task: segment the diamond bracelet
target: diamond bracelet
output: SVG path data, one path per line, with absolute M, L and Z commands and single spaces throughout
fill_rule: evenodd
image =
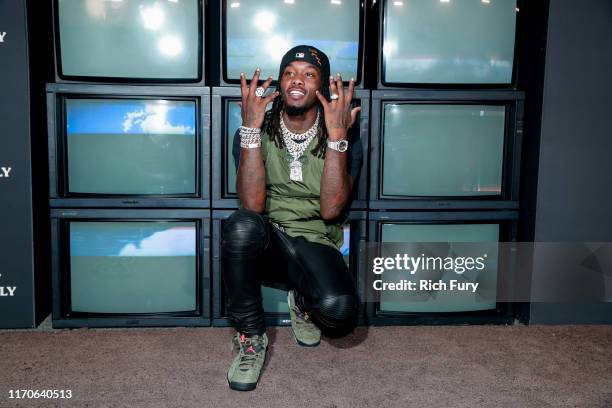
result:
M 239 130 L 240 138 L 240 147 L 249 149 L 253 148 L 257 148 L 261 147 L 261 128 L 252 128 L 240 126 Z

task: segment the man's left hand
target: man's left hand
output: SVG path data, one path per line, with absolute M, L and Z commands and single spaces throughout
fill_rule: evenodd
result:
M 332 75 L 329 78 L 329 88 L 332 99 L 328 102 L 321 92 L 317 91 L 315 92 L 324 110 L 325 123 L 328 131 L 328 136 L 331 141 L 346 139 L 347 130 L 352 126 L 356 119 L 358 113 L 362 107 L 356 107 L 351 109 L 352 99 L 354 88 L 354 81 L 352 78 L 349 82 L 348 90 L 345 94 L 341 75 L 337 73 L 335 81 Z M 337 98 L 333 97 L 337 94 Z

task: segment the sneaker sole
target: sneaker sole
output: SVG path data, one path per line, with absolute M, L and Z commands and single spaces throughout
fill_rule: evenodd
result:
M 228 379 L 228 384 L 230 388 L 230 389 L 240 391 L 251 391 L 255 389 L 257 385 L 257 383 L 242 383 L 230 382 Z

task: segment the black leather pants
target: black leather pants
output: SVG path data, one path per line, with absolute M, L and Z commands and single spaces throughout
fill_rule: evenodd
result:
M 355 327 L 358 301 L 354 280 L 339 251 L 330 246 L 310 242 L 301 237 L 293 238 L 271 225 L 268 219 L 261 215 L 247 210 L 238 210 L 224 223 L 222 239 L 222 257 L 223 279 L 229 303 L 229 315 L 235 327 L 239 332 L 249 334 L 262 334 L 265 330 L 264 316 L 261 293 L 261 283 L 266 282 L 284 284 L 298 292 L 297 302 L 309 315 L 326 336 L 338 337 L 349 333 Z

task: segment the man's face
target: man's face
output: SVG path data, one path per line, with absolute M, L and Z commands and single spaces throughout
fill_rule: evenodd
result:
M 302 61 L 295 61 L 288 64 L 285 68 L 281 76 L 280 88 L 281 96 L 288 112 L 292 110 L 305 112 L 315 105 L 318 101 L 315 91 L 320 89 L 322 81 L 318 68 L 310 63 Z

